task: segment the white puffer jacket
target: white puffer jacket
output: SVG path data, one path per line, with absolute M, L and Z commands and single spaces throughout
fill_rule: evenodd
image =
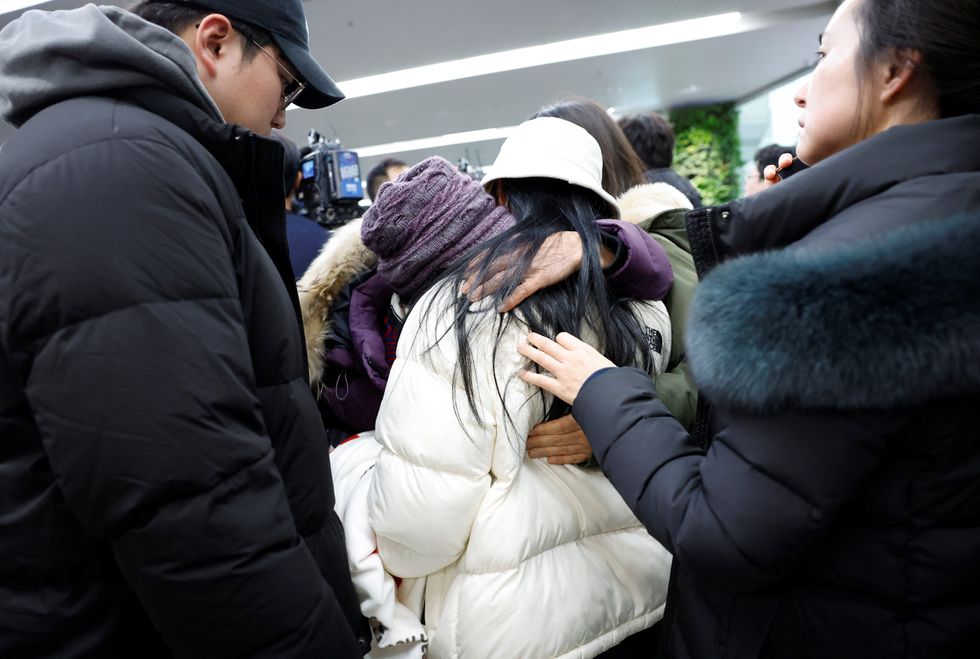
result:
M 549 400 L 514 375 L 528 363 L 516 350 L 527 331 L 515 322 L 497 337 L 495 311 L 479 314 L 469 337 L 475 368 L 474 393 L 481 420 L 477 421 L 454 373 L 458 355 L 450 315 L 442 312 L 449 302 L 445 286 L 425 293 L 405 323 L 376 426 L 377 437 L 383 446 L 369 498 L 370 520 L 386 570 L 399 577 L 427 577 L 424 617 L 430 642 L 429 656 L 436 658 L 496 658 L 593 657 L 662 618 L 671 555 L 647 533 L 599 469 L 555 465 L 525 456 L 527 432 L 542 419 Z M 660 370 L 670 349 L 670 323 L 663 303 L 637 303 L 638 317 L 664 337 L 660 355 L 653 355 Z M 506 402 L 501 402 L 494 379 L 495 371 Z

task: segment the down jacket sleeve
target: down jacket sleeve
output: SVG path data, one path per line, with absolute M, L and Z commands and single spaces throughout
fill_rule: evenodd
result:
M 465 550 L 476 514 L 494 479 L 517 467 L 527 433 L 544 416 L 541 396 L 531 396 L 527 384 L 513 376 L 525 362 L 515 348 L 523 333 L 513 324 L 496 343 L 492 327 L 500 317 L 492 311 L 475 316 L 480 319 L 468 334 L 475 374 L 473 387 L 478 417 L 471 409 L 460 382 L 453 381 L 457 358 L 455 338 L 451 330 L 452 314 L 444 314 L 449 297 L 437 287 L 424 295 L 410 314 L 399 341 L 397 357 L 391 372 L 376 426 L 376 435 L 383 447 L 376 469 L 370 497 L 371 524 L 377 536 L 379 550 L 388 571 L 400 577 L 421 577 L 453 564 Z M 510 417 L 498 395 L 494 372 L 498 373 Z
M 633 223 L 615 220 L 600 220 L 598 224 L 601 231 L 617 238 L 623 245 L 625 256 L 619 265 L 613 271 L 605 273 L 607 280 L 622 295 L 642 300 L 664 300 L 670 291 L 673 283 L 673 272 L 671 263 L 665 250 L 655 238 Z
M 105 140 L 67 152 L 35 169 L 0 200 L 3 225 L 0 241 L 0 342 L 15 364 L 23 364 L 24 387 L 47 456 L 65 502 L 88 534 L 111 545 L 118 567 L 177 656 L 359 656 L 350 629 L 304 542 L 298 537 L 258 401 L 232 253 L 241 247 L 231 225 L 247 230 L 242 219 L 227 219 L 213 190 L 229 183 L 210 176 L 201 156 L 150 138 Z
M 672 551 L 698 579 L 722 590 L 759 590 L 795 569 L 816 549 L 844 505 L 862 488 L 865 481 L 883 460 L 889 428 L 900 422 L 873 415 L 786 414 L 777 416 L 733 417 L 704 452 L 659 401 L 649 376 L 635 369 L 610 369 L 590 379 L 577 396 L 572 412 L 588 437 L 603 470 L 650 533 Z

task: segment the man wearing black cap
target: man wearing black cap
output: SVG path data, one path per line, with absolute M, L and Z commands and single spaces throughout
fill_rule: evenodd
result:
M 306 378 L 304 344 L 283 225 L 282 146 L 263 137 L 284 124 L 288 104 L 320 109 L 344 97 L 311 55 L 301 0 L 200 0 L 193 2 L 142 2 L 131 12 L 91 5 L 73 11 L 29 12 L 0 31 L 0 115 L 19 128 L 0 153 L 0 553 L 0 657 L 358 657 L 368 647 L 350 579 L 341 525 L 334 514 L 327 441 Z

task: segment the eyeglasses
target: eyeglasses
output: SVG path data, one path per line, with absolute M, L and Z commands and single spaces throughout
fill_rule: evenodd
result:
M 283 89 L 280 109 L 284 110 L 303 92 L 307 85 L 307 82 L 301 81 L 294 76 L 278 59 L 254 40 L 250 39 L 253 45 L 260 49 L 266 55 L 275 62 L 280 69 L 288 76 L 289 82 L 284 85 Z

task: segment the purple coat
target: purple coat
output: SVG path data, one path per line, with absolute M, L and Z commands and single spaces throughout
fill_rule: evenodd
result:
M 349 332 L 343 344 L 328 350 L 324 357 L 325 370 L 322 378 L 321 407 L 328 407 L 330 414 L 324 414 L 327 426 L 333 426 L 332 441 L 340 441 L 347 436 L 373 429 L 390 370 L 386 355 L 384 318 L 388 315 L 393 290 L 380 275 L 374 274 L 352 289 L 347 323 L 335 318 L 335 331 Z M 603 234 L 615 238 L 620 246 L 615 262 L 606 272 L 607 280 L 623 294 L 639 299 L 662 300 L 671 289 L 673 274 L 668 257 L 662 246 L 651 236 L 634 224 L 615 220 L 600 220 L 599 226 Z
M 602 233 L 617 238 L 622 246 L 623 253 L 606 273 L 606 280 L 620 292 L 637 299 L 646 300 L 664 300 L 670 291 L 673 283 L 673 271 L 667 253 L 657 240 L 638 226 L 628 222 L 616 220 L 600 220 L 598 224 Z
M 381 276 L 375 273 L 354 288 L 351 294 L 346 326 L 348 332 L 347 345 L 340 345 L 327 350 L 324 356 L 324 374 L 322 378 L 321 404 L 325 404 L 339 423 L 342 434 L 353 434 L 373 429 L 390 369 L 386 358 L 384 320 L 390 306 L 393 290 Z M 335 321 L 335 327 L 343 325 Z

